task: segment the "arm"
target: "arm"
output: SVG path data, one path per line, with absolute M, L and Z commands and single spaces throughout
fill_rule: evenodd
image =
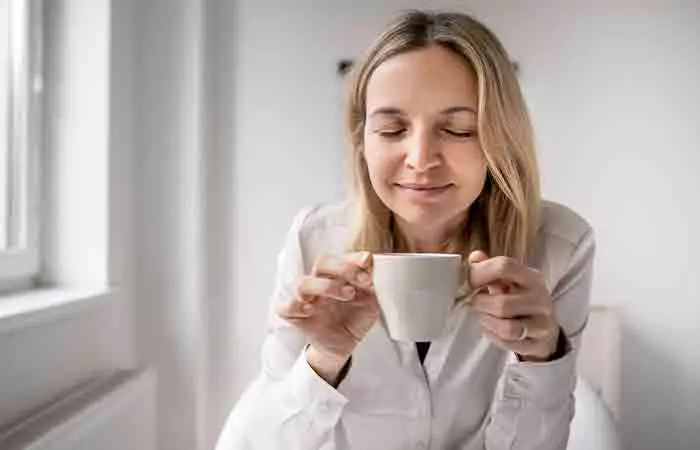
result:
M 307 361 L 307 354 L 304 350 L 306 339 L 300 331 L 275 313 L 277 306 L 296 295 L 298 281 L 304 273 L 300 236 L 303 223 L 308 213 L 301 213 L 295 219 L 283 249 L 278 259 L 277 280 L 271 304 L 267 335 L 263 344 L 261 373 L 243 395 L 231 413 L 219 439 L 216 450 L 245 450 L 278 448 L 306 450 L 335 448 L 334 439 L 334 429 L 339 420 L 347 400 L 312 369 Z
M 552 297 L 556 316 L 569 342 L 569 349 L 563 357 L 547 362 L 519 362 L 514 355 L 504 370 L 491 413 L 491 420 L 486 431 L 486 445 L 486 450 L 517 449 L 565 450 L 568 439 L 570 422 L 574 414 L 574 404 L 573 393 L 576 381 L 575 365 L 582 332 L 586 324 L 592 275 L 592 269 L 595 247 L 592 233 L 589 229 L 573 251 L 566 270 L 554 289 Z

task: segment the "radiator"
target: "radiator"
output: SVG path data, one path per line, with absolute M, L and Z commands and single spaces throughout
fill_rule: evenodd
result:
M 39 413 L 3 432 L 0 436 L 0 449 L 5 450 L 156 450 L 155 425 L 155 397 L 156 379 L 152 369 L 136 372 L 122 372 L 90 382 L 60 401 L 44 409 Z

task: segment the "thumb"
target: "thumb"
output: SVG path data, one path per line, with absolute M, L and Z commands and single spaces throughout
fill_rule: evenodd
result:
M 490 258 L 485 251 L 477 250 L 470 253 L 468 257 L 469 265 L 485 261 Z M 501 282 L 496 281 L 488 285 L 487 287 L 489 294 L 499 294 L 507 292 L 509 290 L 506 284 Z
M 364 269 L 368 269 L 371 265 L 372 259 L 372 254 L 367 251 L 361 251 L 357 252 L 349 253 L 345 255 L 345 259 L 350 262 L 355 264 Z
M 481 262 L 489 258 L 487 254 L 483 251 L 481 250 L 478 250 L 471 252 L 468 257 L 468 262 L 471 264 Z

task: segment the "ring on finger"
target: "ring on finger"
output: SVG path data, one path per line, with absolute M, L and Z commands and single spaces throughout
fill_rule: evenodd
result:
M 517 339 L 517 341 L 523 341 L 526 339 L 527 339 L 529 333 L 528 330 L 527 326 L 525 322 L 521 320 L 520 323 L 522 327 L 522 331 L 520 335 Z

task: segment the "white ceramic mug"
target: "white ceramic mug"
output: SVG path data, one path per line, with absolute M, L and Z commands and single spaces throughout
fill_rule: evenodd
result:
M 442 334 L 451 309 L 454 305 L 461 278 L 461 255 L 445 253 L 388 253 L 373 255 L 373 278 L 374 286 L 385 324 L 392 339 L 399 341 L 433 341 Z

